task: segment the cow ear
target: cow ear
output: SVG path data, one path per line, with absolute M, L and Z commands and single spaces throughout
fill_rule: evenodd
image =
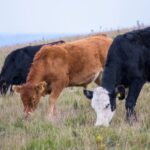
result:
M 91 100 L 93 97 L 93 91 L 91 91 L 84 89 L 83 92 L 86 97 Z
M 35 88 L 39 93 L 43 93 L 45 90 L 47 86 L 47 83 L 44 81 L 43 81 L 39 83 L 35 86 Z
M 125 87 L 122 85 L 120 85 L 116 87 L 115 92 L 116 97 L 120 100 L 123 100 L 125 97 Z
M 19 93 L 21 92 L 22 86 L 18 85 L 13 85 L 12 88 L 13 91 Z

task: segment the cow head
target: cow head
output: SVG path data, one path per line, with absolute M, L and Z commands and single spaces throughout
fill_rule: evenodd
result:
M 27 83 L 22 85 L 16 86 L 17 85 L 13 85 L 12 89 L 16 92 L 20 93 L 21 99 L 23 103 L 24 107 L 24 110 L 25 118 L 29 116 L 35 109 L 36 108 L 41 96 L 44 96 L 45 95 L 45 91 L 47 86 L 47 83 L 43 81 L 44 82 L 41 82 L 37 84 L 31 84 Z
M 0 92 L 2 95 L 6 95 L 7 92 L 9 88 L 10 84 L 8 83 L 4 80 L 0 80 Z
M 84 93 L 86 97 L 92 100 L 91 105 L 94 110 L 95 110 L 97 117 L 96 124 L 95 124 L 96 126 L 100 125 L 109 126 L 109 124 L 111 121 L 115 113 L 116 107 L 116 98 L 120 98 L 118 99 L 121 100 L 125 98 L 125 88 L 122 86 L 118 86 L 117 88 L 110 93 L 105 89 L 102 87 L 98 87 L 93 91 L 84 90 Z

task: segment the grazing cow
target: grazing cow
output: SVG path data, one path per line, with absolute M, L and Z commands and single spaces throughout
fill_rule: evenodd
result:
M 85 90 L 84 93 L 86 96 L 92 99 L 92 107 L 96 110 L 97 118 L 96 125 L 103 125 L 108 126 L 113 116 L 116 109 L 116 96 L 120 99 L 125 99 L 125 91 L 124 87 L 129 88 L 128 94 L 126 100 L 126 118 L 131 126 L 136 120 L 136 114 L 134 109 L 135 107 L 138 96 L 145 82 L 150 81 L 150 27 L 147 28 L 130 32 L 117 36 L 114 40 L 109 50 L 108 55 L 104 69 L 101 86 L 95 89 L 94 92 Z
M 56 100 L 64 88 L 70 86 L 80 86 L 87 87 L 85 86 L 94 80 L 95 82 L 99 83 L 100 76 L 104 65 L 108 50 L 113 40 L 105 36 L 101 35 L 99 36 L 95 36 L 60 45 L 52 46 L 46 46 L 42 47 L 40 51 L 35 55 L 34 60 L 30 69 L 30 71 L 27 77 L 27 82 L 20 86 L 13 86 L 13 90 L 20 93 L 21 98 L 24 105 L 24 112 L 27 117 L 36 107 L 39 101 L 40 97 L 50 93 L 49 100 L 50 106 L 48 112 L 50 119 L 55 113 L 55 108 Z
M 16 50 L 10 53 L 6 58 L 0 74 L 0 93 L 5 95 L 7 93 L 9 86 L 11 89 L 11 85 L 15 84 L 17 85 L 21 85 L 19 84 L 25 83 L 27 75 L 35 54 L 43 45 L 37 45 L 35 46 L 29 46 L 22 48 Z M 49 44 L 51 45 L 64 43 L 64 41 L 60 40 L 62 41 L 58 41 L 50 43 Z

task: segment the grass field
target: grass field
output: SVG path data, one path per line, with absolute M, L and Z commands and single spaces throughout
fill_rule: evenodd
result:
M 57 116 L 55 120 L 51 121 L 47 120 L 48 97 L 42 98 L 38 107 L 34 114 L 31 118 L 27 120 L 23 120 L 22 116 L 23 114 L 23 108 L 22 103 L 18 94 L 3 96 L 5 97 L 0 97 L 0 150 L 150 150 L 150 85 L 146 84 L 140 94 L 136 108 L 138 118 L 138 122 L 134 126 L 130 126 L 124 121 L 125 115 L 124 101 L 118 102 L 117 105 L 117 111 L 115 116 L 110 127 L 94 127 L 94 125 L 96 118 L 94 111 L 91 107 L 89 101 L 83 96 L 82 92 L 82 88 L 72 88 L 74 89 L 67 88 L 64 90 L 58 100 L 57 107 Z M 9 51 L 9 47 L 7 51 L 4 50 L 0 52 L 0 67 L 5 59 L 4 58 Z M 89 88 L 95 87 L 97 85 L 91 84 Z

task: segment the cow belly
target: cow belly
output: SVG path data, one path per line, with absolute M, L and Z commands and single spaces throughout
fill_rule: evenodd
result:
M 84 74 L 80 74 L 79 72 L 79 74 L 74 76 L 70 81 L 69 86 L 75 86 L 76 85 L 77 86 L 89 84 L 91 82 L 96 80 L 99 75 L 101 71 L 102 70 L 99 70 L 95 72 L 88 74 L 90 73 Z

